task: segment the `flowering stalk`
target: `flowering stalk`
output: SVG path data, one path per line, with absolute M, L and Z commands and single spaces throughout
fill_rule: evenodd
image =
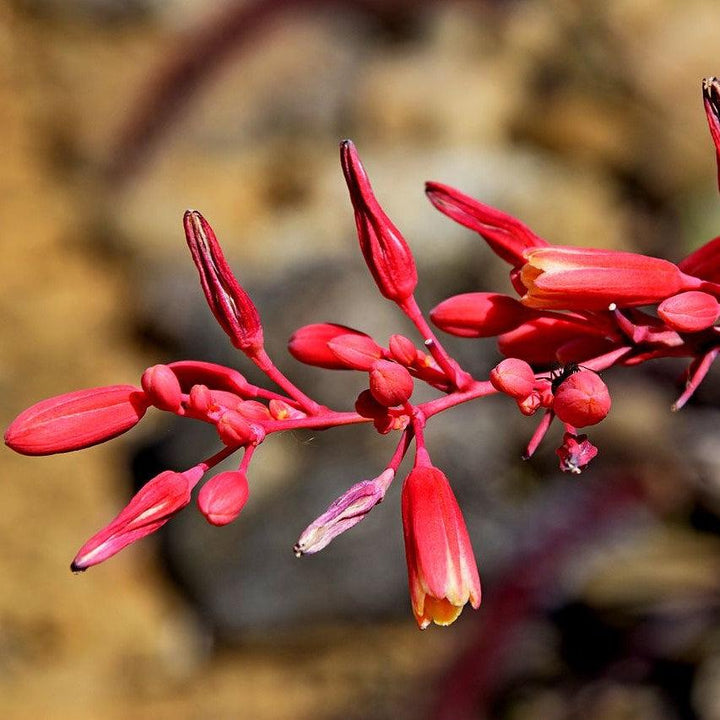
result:
M 267 436 L 277 432 L 367 424 L 383 435 L 400 433 L 392 456 L 377 477 L 355 483 L 302 532 L 294 548 L 297 555 L 314 554 L 361 521 L 385 497 L 413 440 L 415 461 L 402 486 L 402 517 L 412 610 L 420 627 L 454 622 L 467 602 L 476 609 L 481 601 L 479 575 L 464 519 L 447 477 L 431 461 L 424 432 L 434 417 L 456 406 L 501 392 L 524 417 L 538 416 L 525 456 L 530 458 L 558 419 L 563 436 L 556 451 L 561 471 L 578 475 L 599 452 L 579 429 L 602 422 L 611 408 L 611 394 L 598 372 L 613 366 L 632 367 L 656 358 L 689 357 L 686 387 L 672 408 L 677 410 L 689 401 L 719 353 L 720 238 L 713 239 L 678 263 L 633 253 L 551 245 L 519 221 L 442 184 L 427 183 L 427 194 L 433 204 L 450 218 L 482 235 L 496 254 L 512 266 L 511 279 L 518 298 L 482 290 L 445 299 L 430 312 L 430 319 L 443 332 L 474 340 L 495 339 L 501 360 L 485 379 L 469 375 L 441 344 L 416 302 L 417 271 L 410 247 L 378 202 L 353 143 L 341 143 L 341 164 L 352 204 L 361 252 L 381 295 L 393 301 L 418 330 L 419 342 L 396 332 L 385 345 L 360 330 L 329 322 L 317 322 L 297 330 L 290 339 L 289 351 L 297 360 L 320 368 L 364 373 L 365 388 L 343 408 L 333 409 L 308 396 L 277 368 L 264 350 L 263 329 L 257 308 L 231 271 L 212 228 L 197 210 L 185 213 L 184 230 L 209 308 L 230 339 L 263 373 L 274 389 L 251 384 L 237 369 L 190 359 L 150 366 L 142 375 L 139 385 L 115 385 L 71 392 L 41 401 L 21 413 L 5 432 L 6 445 L 21 454 L 40 455 L 72 451 L 103 442 L 130 430 L 150 408 L 203 422 L 215 429 L 221 450 L 182 473 L 166 469 L 146 484 L 114 519 L 84 544 L 71 564 L 78 572 L 107 559 L 131 543 L 154 532 L 190 503 L 192 492 L 214 465 L 240 451 L 240 465 L 206 479 L 197 496 L 199 511 L 215 526 L 235 521 L 251 498 L 251 463 Z M 703 83 L 703 98 L 711 134 L 720 159 L 720 84 L 713 77 Z M 432 390 L 432 399 L 412 403 L 419 384 Z

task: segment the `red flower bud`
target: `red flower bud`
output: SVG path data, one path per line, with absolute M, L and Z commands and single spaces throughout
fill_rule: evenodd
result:
M 340 146 L 342 167 L 354 210 L 358 236 L 362 253 L 380 291 L 385 297 L 399 304 L 413 295 L 417 283 L 417 273 L 413 256 L 404 238 L 382 209 L 375 197 L 365 170 L 361 163 L 354 145 L 350 140 L 344 140 Z
M 413 381 L 412 377 L 406 368 L 392 361 L 384 360 L 377 360 L 373 364 L 369 374 L 369 388 L 372 395 L 377 402 L 386 407 L 391 407 L 405 404 L 413 393 Z
M 408 338 L 399 334 L 393 334 L 389 340 L 389 350 L 392 358 L 402 365 L 409 367 L 415 365 L 418 361 L 423 362 L 424 354 L 420 353 L 412 341 Z
M 111 439 L 129 430 L 143 417 L 149 404 L 143 392 L 138 388 L 128 385 L 115 385 L 77 391 L 46 399 L 25 410 L 14 420 L 5 433 L 5 442 L 12 450 L 27 455 L 44 455 L 71 451 L 91 446 Z
M 679 332 L 698 332 L 706 329 L 714 325 L 720 314 L 720 303 L 711 295 L 698 291 L 688 291 L 669 298 L 662 302 L 657 309 L 658 314 L 670 328 Z
M 611 400 L 607 387 L 600 377 L 595 372 L 587 370 L 581 370 L 566 378 L 554 391 L 554 398 L 553 409 L 558 418 L 563 422 L 577 428 L 597 424 L 607 416 L 611 406 Z
M 128 545 L 157 530 L 175 514 L 189 503 L 192 489 L 202 476 L 203 470 L 198 466 L 182 473 L 166 471 L 159 474 L 146 483 L 114 520 L 85 543 L 76 556 L 71 566 L 72 571 L 82 571 L 111 557 Z
M 374 343 L 370 337 L 366 334 L 343 325 L 328 323 L 319 323 L 304 326 L 295 331 L 288 342 L 288 349 L 291 355 L 301 362 L 314 366 L 329 369 L 350 369 L 347 363 L 331 350 L 328 345 L 330 341 L 341 336 L 353 335 L 367 340 Z
M 446 332 L 457 336 L 474 338 L 491 337 L 507 332 L 537 315 L 537 313 L 525 307 L 514 298 L 500 293 L 474 292 L 453 296 L 437 305 L 430 313 L 431 319 L 436 326 Z
M 666 260 L 634 253 L 573 247 L 553 246 L 531 250 L 526 253 L 527 262 L 521 269 L 520 279 L 527 291 L 521 300 L 527 307 L 551 309 L 606 310 L 611 303 L 619 307 L 628 307 L 656 303 L 683 290 L 697 289 L 703 284 L 700 280 L 685 274 L 674 264 Z
M 188 403 L 188 411 L 192 414 L 196 415 L 202 418 L 206 417 L 213 407 L 213 397 L 211 391 L 205 385 L 199 384 L 194 386 L 190 389 Z
M 184 218 L 184 229 L 193 260 L 198 270 L 203 291 L 212 312 L 218 322 L 230 338 L 234 346 L 251 356 L 256 354 L 263 346 L 263 333 L 260 318 L 256 308 L 249 296 L 237 281 L 224 256 L 213 230 L 200 213 L 196 211 L 186 211 Z
M 157 408 L 175 413 L 180 409 L 182 400 L 182 390 L 177 377 L 167 365 L 159 364 L 146 369 L 141 380 L 142 387 L 149 401 Z
M 229 405 L 231 409 L 233 409 L 248 420 L 260 422 L 271 419 L 272 416 L 267 406 L 257 401 L 248 400 L 244 401 L 240 401 L 233 405 Z M 212 395 L 216 395 L 215 391 Z
M 457 222 L 480 234 L 499 257 L 515 267 L 523 265 L 525 261 L 523 252 L 531 248 L 548 246 L 546 241 L 535 234 L 528 227 L 509 215 L 477 201 L 449 186 L 429 181 L 426 185 L 426 194 L 436 208 Z
M 253 443 L 256 439 L 256 434 L 253 427 L 239 412 L 232 410 L 226 410 L 221 416 L 216 423 L 218 433 L 223 443 L 228 446 L 245 446 Z
M 543 397 L 539 391 L 533 390 L 529 395 L 523 398 L 517 398 L 516 401 L 518 408 L 522 414 L 529 417 L 535 414 L 537 410 L 544 406 Z
M 380 419 L 388 417 L 388 411 L 387 407 L 379 403 L 373 396 L 370 390 L 363 390 L 358 396 L 354 405 L 356 412 L 361 416 L 367 418 Z
M 716 151 L 716 158 L 718 170 L 718 185 L 720 189 L 720 82 L 716 77 L 704 78 L 702 85 L 703 98 L 706 115 L 711 135 Z
M 205 483 L 199 492 L 197 501 L 200 510 L 209 523 L 218 526 L 226 525 L 238 517 L 248 498 L 249 492 L 248 482 L 245 473 L 238 471 L 225 471 L 214 476 Z
M 298 419 L 306 417 L 306 413 L 290 405 L 286 402 L 282 400 L 273 398 L 269 402 L 269 412 L 272 417 L 277 420 Z
M 502 361 L 491 370 L 489 378 L 493 386 L 499 391 L 520 400 L 530 395 L 535 383 L 535 375 L 530 365 L 523 360 L 515 358 L 509 358 Z
M 347 368 L 356 370 L 369 371 L 375 361 L 383 357 L 383 350 L 373 339 L 368 336 L 352 334 L 338 336 L 328 342 L 328 347 L 331 351 Z

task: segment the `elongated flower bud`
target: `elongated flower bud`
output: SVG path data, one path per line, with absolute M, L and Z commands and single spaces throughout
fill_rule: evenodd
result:
M 354 145 L 349 139 L 340 144 L 342 167 L 353 207 L 361 251 L 381 293 L 387 298 L 397 303 L 401 303 L 412 295 L 417 284 L 417 273 L 413 256 L 404 238 L 385 213 L 376 199 L 364 168 L 361 163 Z
M 251 356 L 256 354 L 263 346 L 263 332 L 258 311 L 249 296 L 238 282 L 226 261 L 214 232 L 202 215 L 196 211 L 186 211 L 184 218 L 184 225 L 187 242 L 194 262 L 198 270 L 203 291 L 212 312 L 218 322 L 230 338 L 234 346 Z
M 351 487 L 331 504 L 325 512 L 314 521 L 303 531 L 294 547 L 295 556 L 313 554 L 323 549 L 336 537 L 360 522 L 370 511 L 373 507 L 382 501 L 389 486 L 395 475 L 394 469 L 389 468 L 376 478 L 359 482 Z
M 426 193 L 432 204 L 443 213 L 457 222 L 480 234 L 496 254 L 514 267 L 519 267 L 525 263 L 523 252 L 531 248 L 547 246 L 548 242 L 538 236 L 522 223 L 511 216 L 476 200 L 451 187 L 435 182 L 426 182 Z
M 688 291 L 669 298 L 662 302 L 657 309 L 658 314 L 670 328 L 679 332 L 698 332 L 713 326 L 720 314 L 720 303 L 711 295 L 698 291 Z
M 247 501 L 249 493 L 248 481 L 244 472 L 238 470 L 221 472 L 205 482 L 198 495 L 198 507 L 209 523 L 218 526 L 226 525 L 236 519 Z
M 511 330 L 526 321 L 536 316 L 536 312 L 524 306 L 514 298 L 500 293 L 484 292 L 473 292 L 453 296 L 442 302 L 430 311 L 430 317 L 434 324 L 442 330 L 453 335 L 472 338 L 493 337 Z
M 318 323 L 304 326 L 295 331 L 288 342 L 288 349 L 291 355 L 301 362 L 314 366 L 329 369 L 353 369 L 351 365 L 330 349 L 328 343 L 341 336 L 353 335 L 370 344 L 374 342 L 367 334 L 346 326 L 332 323 Z
M 130 385 L 115 385 L 77 391 L 46 399 L 32 406 L 20 414 L 5 432 L 5 442 L 12 450 L 27 455 L 44 455 L 71 451 L 87 447 L 107 441 L 129 430 L 143 417 L 149 404 L 144 394 L 140 389 Z
M 628 307 L 657 303 L 681 291 L 701 288 L 702 283 L 699 279 L 685 274 L 674 264 L 666 260 L 628 252 L 570 247 L 555 246 L 527 251 L 527 263 L 521 268 L 520 279 L 527 291 L 521 302 L 532 308 L 590 310 L 606 310 L 611 303 L 619 307 Z
M 198 466 L 182 473 L 168 471 L 162 472 L 147 482 L 113 521 L 87 541 L 79 551 L 71 565 L 72 571 L 82 571 L 111 557 L 128 545 L 157 530 L 175 514 L 189 503 L 192 489 L 203 474 L 203 470 Z
M 441 625 L 449 625 L 458 617 L 467 601 L 477 610 L 481 600 L 480 578 L 466 526 L 456 499 L 446 477 L 438 468 L 427 466 L 416 466 L 406 478 L 402 491 L 402 514 L 410 593 L 413 612 L 420 628 L 424 629 L 432 622 Z
M 704 106 L 711 135 L 716 151 L 716 158 L 718 170 L 718 186 L 720 189 L 720 79 L 713 77 L 703 79 L 702 87 Z

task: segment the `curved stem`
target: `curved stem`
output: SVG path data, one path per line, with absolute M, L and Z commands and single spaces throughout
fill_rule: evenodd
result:
M 457 391 L 446 396 L 417 405 L 417 410 L 421 411 L 426 419 L 447 409 L 474 399 L 494 394 L 500 392 L 488 381 L 477 381 L 473 380 L 471 385 L 465 390 L 461 392 Z
M 461 368 L 459 364 L 449 355 L 437 338 L 424 317 L 413 295 L 398 304 L 403 312 L 413 323 L 422 337 L 429 353 L 443 371 L 451 383 L 460 390 L 465 390 L 473 380 L 472 376 Z
M 262 347 L 256 354 L 250 356 L 252 360 L 264 373 L 293 399 L 297 402 L 304 411 L 311 415 L 317 415 L 325 409 L 305 394 L 286 377 L 275 365 Z

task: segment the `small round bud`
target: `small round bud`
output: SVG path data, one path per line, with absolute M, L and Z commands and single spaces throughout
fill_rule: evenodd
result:
M 355 410 L 362 417 L 375 419 L 387 417 L 387 408 L 379 403 L 373 396 L 369 390 L 364 390 L 359 395 L 355 403 Z
M 517 399 L 522 399 L 528 396 L 532 392 L 535 382 L 535 377 L 532 368 L 526 361 L 515 358 L 509 358 L 500 362 L 490 373 L 489 379 L 495 389 Z
M 600 377 L 595 372 L 588 370 L 581 370 L 566 378 L 554 391 L 554 398 L 553 409 L 558 418 L 563 422 L 577 428 L 596 424 L 605 418 L 611 408 L 611 400 L 607 387 Z
M 201 416 L 206 415 L 209 411 L 213 404 L 213 399 L 212 394 L 207 386 L 200 384 L 196 384 L 191 387 L 189 395 L 188 409 Z
M 376 360 L 370 371 L 370 391 L 375 399 L 382 405 L 386 407 L 394 407 L 398 405 L 403 405 L 409 400 L 413 390 L 413 379 L 405 367 L 389 360 Z
M 429 312 L 434 324 L 445 332 L 462 337 L 476 338 L 485 337 L 493 337 L 511 330 L 534 316 L 534 312 L 525 307 L 515 298 L 500 293 L 482 292 L 474 292 L 453 296 L 442 302 Z
M 228 446 L 243 446 L 248 445 L 256 439 L 255 434 L 251 425 L 241 414 L 233 410 L 228 410 L 222 414 L 216 424 L 218 433 L 223 443 Z
M 209 523 L 218 526 L 226 525 L 234 520 L 239 514 L 248 499 L 249 489 L 246 474 L 240 471 L 226 471 L 218 474 L 208 480 L 200 490 L 197 501 L 200 510 Z
M 408 338 L 399 334 L 393 334 L 389 340 L 389 348 L 392 358 L 402 365 L 406 366 L 412 366 L 418 359 L 418 350 L 412 341 Z
M 720 304 L 713 296 L 701 291 L 687 291 L 666 299 L 659 305 L 657 310 L 658 314 L 670 328 L 679 332 L 698 332 L 713 326 L 720 314 Z
M 369 389 L 372 395 L 377 402 L 386 407 L 402 405 L 408 401 L 413 391 L 413 379 L 406 368 L 394 362 L 385 360 L 377 360 L 370 371 Z
M 172 412 L 176 412 L 181 408 L 182 392 L 180 384 L 175 374 L 167 365 L 158 364 L 146 369 L 142 376 L 141 385 L 149 401 L 158 409 Z

